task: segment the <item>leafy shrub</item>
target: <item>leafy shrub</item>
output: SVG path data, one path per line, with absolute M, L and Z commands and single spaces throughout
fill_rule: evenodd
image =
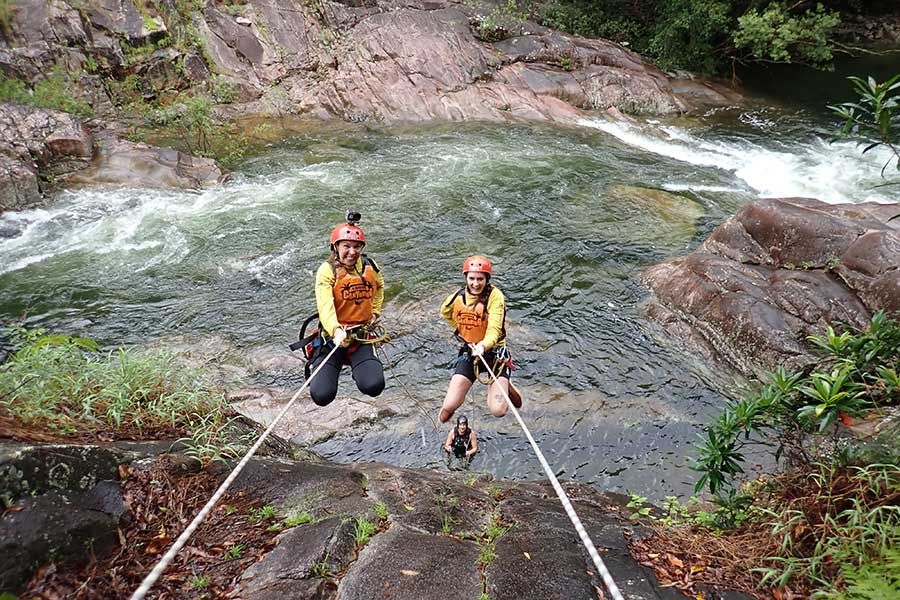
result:
M 31 90 L 25 83 L 19 80 L 7 77 L 0 72 L 0 102 L 11 102 L 45 109 L 65 111 L 81 117 L 89 117 L 93 115 L 93 109 L 88 103 L 76 97 L 75 88 L 75 83 L 71 76 L 60 68 L 53 68 L 41 81 L 37 82 Z
M 727 37 L 730 22 L 728 2 L 716 0 L 672 0 L 664 5 L 660 14 L 658 24 L 647 49 L 662 68 L 687 68 L 704 73 L 713 73 L 721 59 L 721 53 L 718 49 L 719 42 Z
M 858 101 L 828 107 L 845 122 L 837 138 L 852 137 L 860 139 L 866 146 L 862 152 L 865 153 L 879 146 L 884 146 L 892 152 L 882 168 L 882 175 L 891 161 L 895 162 L 896 167 L 900 171 L 900 153 L 893 143 L 899 129 L 900 109 L 900 73 L 884 82 L 879 82 L 871 77 L 864 79 L 857 77 L 850 77 L 858 97 Z
M 895 564 L 900 532 L 900 425 L 897 421 L 900 398 L 900 324 L 879 311 L 866 329 L 837 331 L 829 326 L 824 334 L 807 338 L 822 359 L 808 374 L 777 369 L 758 393 L 743 401 L 731 403 L 706 432 L 695 466 L 702 474 L 696 490 L 708 487 L 726 515 L 717 522 L 734 525 L 748 520 L 753 528 L 765 527 L 778 544 L 778 556 L 759 556 L 760 584 L 776 588 L 792 585 L 793 590 L 816 589 L 816 596 L 832 598 L 878 598 L 878 591 L 897 584 L 888 566 Z M 774 444 L 777 458 L 785 458 L 788 469 L 782 475 L 758 483 L 750 493 L 736 492 L 733 480 L 742 472 L 743 448 L 752 443 Z M 862 441 L 842 433 L 840 424 L 876 408 L 889 416 L 881 422 L 881 434 Z
M 475 36 L 487 42 L 499 41 L 519 34 L 528 15 L 519 7 L 516 0 L 507 0 L 505 4 L 499 5 L 485 15 L 477 15 L 471 20 Z
M 815 458 L 811 453 L 810 435 L 825 434 L 836 437 L 838 419 L 859 414 L 867 409 L 900 403 L 900 381 L 896 375 L 900 366 L 900 324 L 879 311 L 865 330 L 856 332 L 846 331 L 839 334 L 830 326 L 823 336 L 809 336 L 809 340 L 823 356 L 819 369 L 807 375 L 789 372 L 781 367 L 771 374 L 768 382 L 758 394 L 746 400 L 729 404 L 725 411 L 707 430 L 695 467 L 703 474 L 696 486 L 698 491 L 707 485 L 713 494 L 731 485 L 735 476 L 742 472 L 743 446 L 752 442 L 751 435 L 767 432 L 775 435 L 777 447 L 776 457 L 786 456 L 792 465 L 811 465 Z
M 0 369 L 0 411 L 26 426 L 48 429 L 63 435 L 82 435 L 100 431 L 119 438 L 148 437 L 160 433 L 191 432 L 192 438 L 203 441 L 210 450 L 194 449 L 200 459 L 221 456 L 224 449 L 211 443 L 226 434 L 225 401 L 222 395 L 207 390 L 198 371 L 179 367 L 171 354 L 122 348 L 104 352 L 90 339 L 15 328 L 10 334 L 19 349 Z
M 821 3 L 801 15 L 792 15 L 783 4 L 776 2 L 770 4 L 763 10 L 752 9 L 738 19 L 738 26 L 733 35 L 734 44 L 739 49 L 747 49 L 752 57 L 759 60 L 769 60 L 777 62 L 799 62 L 821 67 L 832 60 L 832 53 L 829 36 L 841 20 L 837 12 L 827 10 Z

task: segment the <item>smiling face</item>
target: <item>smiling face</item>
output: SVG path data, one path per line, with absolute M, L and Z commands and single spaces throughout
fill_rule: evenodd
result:
M 487 282 L 487 276 L 483 273 L 469 271 L 465 276 L 468 291 L 470 294 L 477 295 L 481 294 L 484 289 Z
M 336 245 L 336 251 L 340 264 L 346 267 L 350 267 L 354 266 L 359 258 L 364 245 L 362 242 L 350 240 L 341 240 Z

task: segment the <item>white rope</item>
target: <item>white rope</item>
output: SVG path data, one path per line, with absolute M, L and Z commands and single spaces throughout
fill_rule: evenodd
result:
M 501 386 L 496 386 L 502 393 L 514 415 L 529 441 L 571 521 L 589 554 L 613 600 L 624 600 L 620 591 L 597 551 L 575 511 L 566 493 L 560 484 L 541 451 L 521 417 L 518 411 L 512 403 L 508 394 Z M 494 382 L 498 381 L 483 355 L 478 355 Z
M 335 346 L 296 393 L 240 461 L 231 473 L 219 487 L 211 498 L 142 582 L 140 586 L 131 596 L 129 600 L 142 600 L 150 589 L 162 574 L 189 538 L 215 505 L 272 431 L 276 425 L 287 412 L 303 391 L 337 350 L 340 346 Z

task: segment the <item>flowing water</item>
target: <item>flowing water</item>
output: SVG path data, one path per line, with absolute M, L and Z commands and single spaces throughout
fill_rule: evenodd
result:
M 308 129 L 240 166 L 232 183 L 200 193 L 94 188 L 63 192 L 51 208 L 0 215 L 0 319 L 27 315 L 28 324 L 89 336 L 108 344 L 146 344 L 171 335 L 222 336 L 242 349 L 284 348 L 313 307 L 313 273 L 325 255 L 327 234 L 349 206 L 362 211 L 370 255 L 381 264 L 387 284 L 386 322 L 395 340 L 386 350 L 391 363 L 385 396 L 409 407 L 395 415 L 349 427 L 312 448 L 338 461 L 375 460 L 406 466 L 441 466 L 438 446 L 446 433 L 433 426 L 448 378 L 447 364 L 455 355 L 446 325 L 436 315 L 440 300 L 460 286 L 460 262 L 467 254 L 484 253 L 496 261 L 496 282 L 508 297 L 511 345 L 518 368 L 514 376 L 527 397 L 523 414 L 558 475 L 605 488 L 632 491 L 653 497 L 689 493 L 695 477 L 688 467 L 692 443 L 704 424 L 742 384 L 728 373 L 670 342 L 642 313 L 648 293 L 637 280 L 643 267 L 686 253 L 750 199 L 771 195 L 813 195 L 831 202 L 890 201 L 886 188 L 876 188 L 882 154 L 861 156 L 853 143 L 829 144 L 818 119 L 763 108 L 756 111 L 717 111 L 700 118 L 625 124 L 592 119 L 570 129 L 530 126 L 449 125 L 394 129 Z M 495 419 L 487 414 L 481 387 L 462 408 L 478 431 L 483 449 L 473 467 L 503 477 L 536 478 L 542 474 L 513 418 Z M 257 372 L 250 383 L 296 387 L 302 380 L 299 369 L 287 376 Z M 314 422 L 317 408 L 306 399 L 295 408 Z M 352 395 L 352 380 L 345 372 L 340 390 Z

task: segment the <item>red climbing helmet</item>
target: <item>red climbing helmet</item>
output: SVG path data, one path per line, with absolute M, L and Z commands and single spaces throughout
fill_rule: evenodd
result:
M 331 231 L 330 242 L 333 245 L 340 241 L 345 240 L 359 241 L 365 244 L 365 235 L 362 229 L 355 225 L 345 223 L 337 226 Z
M 486 256 L 478 255 L 468 257 L 464 260 L 462 271 L 464 275 L 471 271 L 484 273 L 489 276 L 492 275 L 492 263 Z

